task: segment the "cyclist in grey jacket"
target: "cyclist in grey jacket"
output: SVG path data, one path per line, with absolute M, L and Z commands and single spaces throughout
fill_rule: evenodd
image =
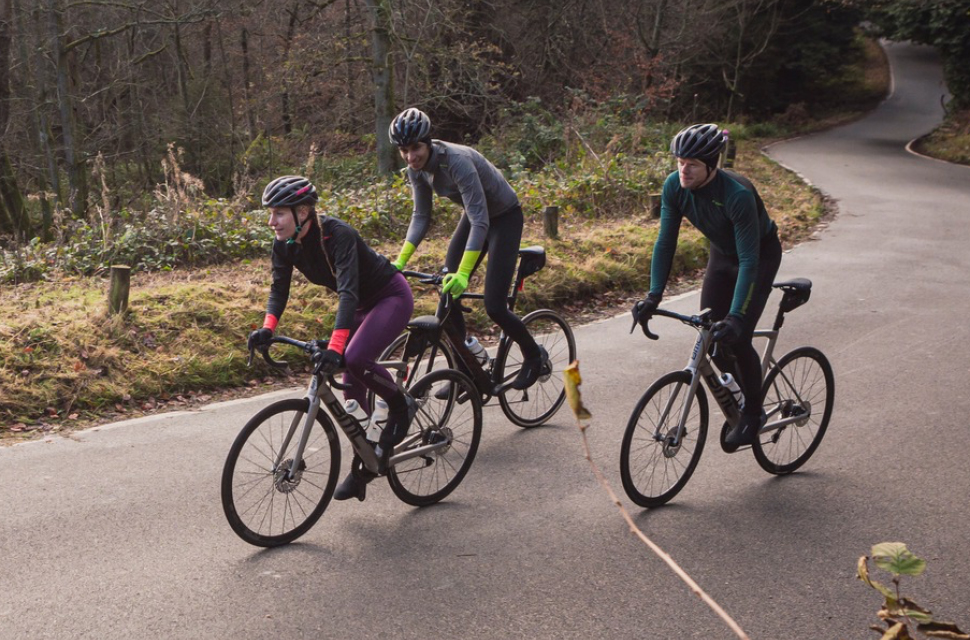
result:
M 487 314 L 521 349 L 524 361 L 522 368 L 510 386 L 523 390 L 536 382 L 547 354 L 534 340 L 519 317 L 508 308 L 507 297 L 514 275 L 524 223 L 523 212 L 515 192 L 496 167 L 477 151 L 469 147 L 430 139 L 431 124 L 427 114 L 412 108 L 400 113 L 391 124 L 388 135 L 408 164 L 407 173 L 412 189 L 414 208 L 406 238 L 398 258 L 392 264 L 401 271 L 427 233 L 431 221 L 433 193 L 446 197 L 463 207 L 464 212 L 452 237 L 445 259 L 446 274 L 442 290 L 456 298 L 467 288 L 470 277 L 487 253 L 489 260 L 485 277 L 484 301 Z M 451 316 L 464 334 L 464 321 L 459 312 Z

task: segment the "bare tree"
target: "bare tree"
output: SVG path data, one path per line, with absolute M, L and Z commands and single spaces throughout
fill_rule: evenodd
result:
M 365 0 L 371 17 L 372 49 L 372 74 L 374 86 L 374 108 L 378 171 L 384 175 L 393 172 L 397 166 L 397 158 L 396 153 L 387 136 L 387 132 L 393 117 L 394 106 L 393 93 L 393 68 L 391 56 L 390 26 L 391 16 L 390 0 Z
M 22 239 L 30 238 L 32 231 L 23 198 L 5 145 L 0 144 L 0 234 L 9 234 Z M 6 130 L 10 117 L 10 90 L 9 73 L 11 57 L 11 29 L 13 14 L 12 0 L 0 0 L 0 131 Z

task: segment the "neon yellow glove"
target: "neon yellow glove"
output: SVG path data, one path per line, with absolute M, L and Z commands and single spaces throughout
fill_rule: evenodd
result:
M 470 276 L 478 261 L 481 251 L 465 251 L 460 264 L 456 273 L 446 275 L 442 281 L 443 286 L 442 291 L 450 295 L 454 298 L 459 297 L 467 288 Z
M 410 258 L 416 250 L 416 246 L 409 241 L 405 241 L 398 256 L 397 260 L 391 263 L 398 271 L 402 271 Z

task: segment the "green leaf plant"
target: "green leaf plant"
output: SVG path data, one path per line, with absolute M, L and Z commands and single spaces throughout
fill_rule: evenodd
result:
M 914 625 L 917 633 L 929 638 L 944 638 L 954 640 L 970 640 L 970 635 L 962 631 L 953 623 L 937 621 L 929 610 L 918 605 L 908 598 L 901 595 L 899 587 L 901 575 L 918 576 L 926 569 L 926 562 L 909 551 L 904 543 L 896 542 L 885 542 L 873 546 L 869 556 L 863 556 L 858 560 L 857 571 L 859 579 L 880 593 L 885 599 L 882 607 L 877 614 L 885 626 L 871 625 L 871 629 L 882 634 L 881 640 L 912 640 L 917 637 L 910 632 L 910 625 Z M 869 571 L 869 562 L 870 558 L 877 568 L 892 574 L 892 588 L 871 579 Z

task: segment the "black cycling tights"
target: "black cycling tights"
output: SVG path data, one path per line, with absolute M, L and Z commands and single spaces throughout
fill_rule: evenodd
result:
M 520 348 L 524 358 L 536 358 L 540 355 L 538 346 L 519 317 L 509 310 L 507 297 L 514 277 L 524 222 L 521 206 L 515 208 L 490 221 L 485 244 L 475 270 L 487 254 L 488 260 L 485 277 L 484 298 L 486 313 Z M 448 246 L 445 263 L 449 273 L 453 273 L 457 270 L 464 252 L 471 227 L 467 216 L 463 214 Z M 456 310 L 451 317 L 465 336 L 464 315 Z
M 720 371 L 733 372 L 745 397 L 745 414 L 760 415 L 762 401 L 761 368 L 760 357 L 752 343 L 752 336 L 769 297 L 781 260 L 782 248 L 775 233 L 761 241 L 756 283 L 744 319 L 743 330 L 740 340 L 729 348 L 718 347 L 714 360 Z M 710 308 L 714 319 L 723 319 L 730 310 L 737 280 L 739 264 L 737 256 L 728 256 L 711 245 L 709 260 L 702 287 L 700 305 L 702 309 Z

